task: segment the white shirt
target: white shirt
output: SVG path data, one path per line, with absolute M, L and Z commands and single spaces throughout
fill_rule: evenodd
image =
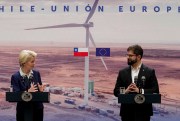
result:
M 21 68 L 19 70 L 21 76 L 23 77 L 27 76 L 29 80 L 29 77 L 33 75 L 33 73 L 32 69 L 28 75 L 23 72 Z
M 131 65 L 131 73 L 132 79 L 132 83 L 134 83 L 134 77 L 137 76 L 137 78 L 142 64 L 142 61 L 137 68 L 133 68 Z M 142 89 L 142 94 L 144 94 L 144 89 Z
M 134 83 L 134 77 L 137 76 L 137 78 L 142 64 L 141 62 L 137 68 L 133 68 L 131 65 L 131 73 L 132 79 L 132 83 Z

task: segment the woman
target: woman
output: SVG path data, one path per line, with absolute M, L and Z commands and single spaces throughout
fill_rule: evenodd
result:
M 35 65 L 35 60 L 37 55 L 38 54 L 33 51 L 27 50 L 22 50 L 19 55 L 19 63 L 20 67 L 19 71 L 12 75 L 11 80 L 11 84 L 13 87 L 13 92 L 26 92 L 24 91 L 31 92 L 35 92 L 40 91 L 38 92 L 43 92 L 44 88 L 44 85 L 42 85 L 40 74 L 38 71 L 33 70 L 33 69 Z M 43 106 L 42 102 L 19 102 L 17 103 L 16 112 L 16 120 L 19 121 L 24 121 L 24 109 L 29 107 L 30 104 L 33 108 L 33 121 L 43 121 Z

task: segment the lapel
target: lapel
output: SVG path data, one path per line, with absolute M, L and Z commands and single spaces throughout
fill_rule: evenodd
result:
M 38 78 L 36 73 L 37 72 L 33 71 L 33 78 L 32 82 L 36 84 L 38 83 L 37 79 L 38 81 L 37 77 Z
M 131 67 L 130 65 L 127 70 L 127 83 L 129 86 L 132 82 Z
M 144 76 L 145 76 L 145 68 L 143 64 L 142 63 L 138 76 L 138 80 L 141 80 L 141 77 Z
M 28 84 L 25 79 L 21 76 L 19 71 L 18 70 L 18 75 L 17 76 L 21 86 L 20 85 L 21 90 L 26 90 L 28 88 Z

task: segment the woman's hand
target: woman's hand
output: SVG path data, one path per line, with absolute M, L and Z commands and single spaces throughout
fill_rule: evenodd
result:
M 29 90 L 28 88 L 28 92 L 37 92 L 38 90 L 37 85 L 36 85 L 33 83 L 31 83 L 31 86 Z
M 38 87 L 40 92 L 43 92 L 46 86 L 47 85 L 42 84 L 41 86 L 38 82 Z

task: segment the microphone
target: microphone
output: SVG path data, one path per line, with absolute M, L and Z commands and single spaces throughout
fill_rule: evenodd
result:
M 135 76 L 134 78 L 134 82 L 138 88 L 139 89 L 139 93 L 141 93 L 141 87 L 142 89 L 141 85 L 141 81 L 139 79 L 138 81 L 138 76 Z
M 32 83 L 38 88 L 38 85 L 36 81 L 34 81 L 34 77 L 33 74 L 30 74 L 29 79 L 30 86 Z
M 135 76 L 134 78 L 134 82 L 137 86 L 138 84 L 138 76 Z
M 145 84 L 146 78 L 147 77 L 143 76 L 141 78 L 142 84 L 142 88 L 143 88 Z
M 34 78 L 35 77 L 31 74 L 29 77 L 29 82 L 32 83 Z

